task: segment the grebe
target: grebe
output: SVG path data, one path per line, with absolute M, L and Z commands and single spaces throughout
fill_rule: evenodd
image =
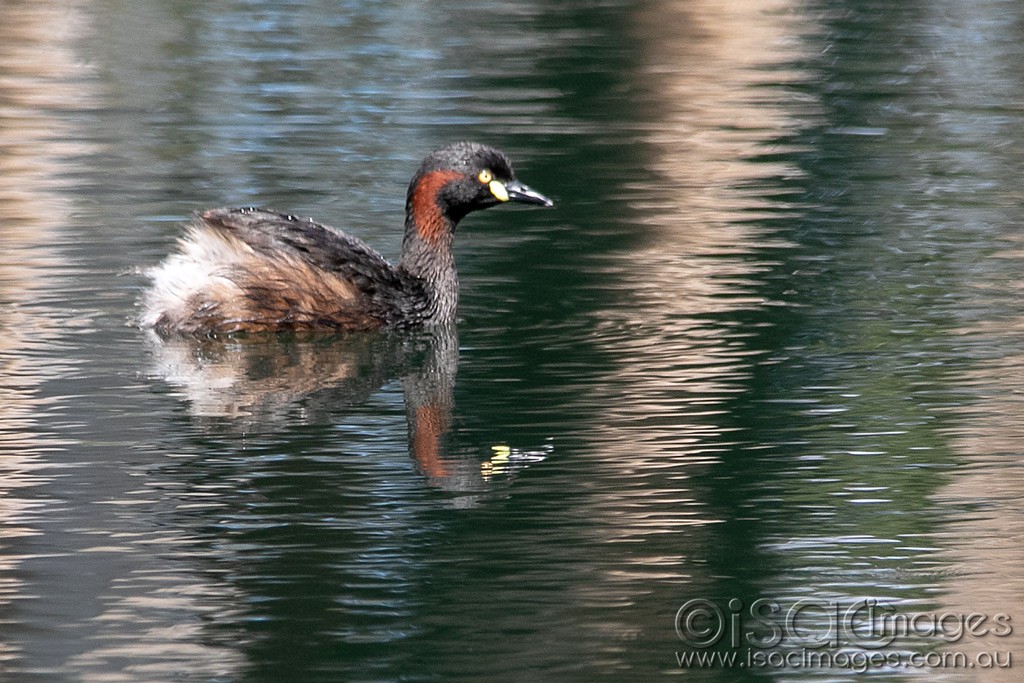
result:
M 143 299 L 142 324 L 159 330 L 208 335 L 291 330 L 366 330 L 440 325 L 454 320 L 458 298 L 458 281 L 451 250 L 455 225 L 470 212 L 509 202 L 552 207 L 554 202 L 518 181 L 506 154 L 482 144 L 463 142 L 444 147 L 428 155 L 408 186 L 405 231 L 398 265 L 392 265 L 366 243 L 337 229 L 307 219 L 254 207 L 212 209 L 198 213 L 175 253 L 148 273 L 154 282 Z

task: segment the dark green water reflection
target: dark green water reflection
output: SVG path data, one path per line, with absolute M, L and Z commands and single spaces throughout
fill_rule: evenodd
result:
M 684 604 L 718 605 L 729 624 L 759 599 L 850 606 L 870 598 L 902 615 L 1008 615 L 1009 634 L 967 635 L 921 631 L 873 650 L 853 637 L 825 652 L 878 652 L 888 659 L 871 667 L 881 681 L 918 676 L 1014 681 L 1012 669 L 953 669 L 941 656 L 1021 653 L 1021 397 L 1024 393 L 1020 233 L 1024 18 L 1014 2 L 607 2 L 587 3 L 140 2 L 126 6 L 84 1 L 0 4 L 0 679 L 24 681 L 647 680 L 683 673 L 700 680 L 759 678 L 847 679 L 850 668 L 800 665 L 681 667 L 677 612 Z M 419 159 L 435 145 L 466 137 L 506 148 L 524 180 L 559 203 L 553 212 L 495 210 L 460 225 L 461 323 L 436 336 L 272 339 L 220 342 L 161 341 L 130 324 L 144 280 L 134 270 L 160 261 L 190 210 L 206 206 L 259 203 L 318 217 L 397 255 L 405 186 Z M 828 634 L 831 613 L 817 607 L 802 613 L 801 634 Z M 746 654 L 727 634 L 706 652 Z M 791 634 L 775 655 L 797 654 L 808 641 Z

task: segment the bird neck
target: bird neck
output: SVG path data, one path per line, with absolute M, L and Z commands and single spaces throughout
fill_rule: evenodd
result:
M 454 319 L 458 302 L 458 281 L 452 251 L 452 246 L 455 223 L 438 210 L 429 224 L 424 225 L 417 221 L 417 216 L 411 211 L 407 217 L 399 265 L 401 270 L 423 283 L 426 296 L 426 316 L 434 322 L 447 322 Z

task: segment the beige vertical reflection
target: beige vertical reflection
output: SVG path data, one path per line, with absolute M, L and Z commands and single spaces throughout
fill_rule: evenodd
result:
M 757 222 L 760 218 L 784 216 L 794 209 L 772 199 L 781 179 L 799 176 L 796 166 L 766 160 L 766 153 L 789 151 L 776 142 L 817 114 L 817 108 L 784 84 L 801 82 L 805 75 L 787 66 L 807 57 L 801 37 L 814 29 L 798 3 L 785 0 L 666 2 L 647 3 L 636 15 L 633 30 L 637 44 L 636 100 L 644 127 L 645 155 L 659 181 L 632 191 L 647 239 L 644 245 L 613 265 L 629 307 L 618 306 L 606 312 L 608 327 L 601 340 L 620 364 L 605 386 L 619 393 L 614 396 L 599 396 L 603 420 L 598 428 L 602 451 L 618 453 L 611 466 L 664 465 L 666 457 L 684 457 L 693 463 L 711 457 L 728 439 L 718 418 L 726 411 L 722 405 L 749 374 L 752 361 L 740 340 L 748 331 L 708 323 L 708 315 L 769 306 L 757 293 L 756 275 L 774 265 L 758 258 L 768 246 L 784 248 L 788 245 Z
M 75 5 L 64 2 L 1 2 L 0 7 L 0 255 L 0 454 L 0 596 L 0 612 L 23 596 L 25 586 L 14 574 L 23 558 L 24 539 L 38 534 L 31 521 L 49 502 L 25 494 L 32 487 L 46 481 L 46 453 L 64 445 L 41 433 L 36 415 L 46 407 L 36 391 L 44 380 L 61 375 L 67 368 L 39 362 L 32 351 L 52 343 L 57 338 L 57 312 L 39 302 L 63 264 L 53 244 L 60 239 L 60 228 L 70 210 L 70 201 L 62 194 L 60 177 L 67 169 L 65 156 L 82 152 L 81 145 L 65 142 L 69 138 L 67 124 L 55 113 L 77 106 L 86 95 L 74 85 L 83 71 L 70 46 L 82 23 Z M 3 661 L 17 656 L 5 639 L 0 639 L 0 671 Z
M 775 146 L 778 139 L 801 128 L 818 109 L 815 102 L 785 91 L 786 84 L 798 84 L 807 76 L 791 65 L 810 56 L 800 36 L 812 30 L 812 21 L 801 12 L 801 4 L 787 0 L 737 0 L 733 2 L 696 1 L 654 3 L 638 16 L 636 32 L 639 41 L 642 73 L 652 105 L 653 122 L 647 136 L 654 166 L 675 191 L 664 207 L 651 221 L 674 246 L 701 254 L 744 253 L 760 243 L 764 236 L 744 223 L 763 215 L 760 210 L 769 209 L 774 217 L 779 209 L 763 198 L 763 181 L 798 176 L 798 169 L 787 163 L 751 162 L 752 158 L 774 151 L 790 151 Z
M 713 462 L 729 441 L 724 404 L 749 375 L 752 361 L 741 340 L 746 331 L 710 323 L 708 315 L 769 306 L 757 293 L 756 275 L 774 265 L 758 259 L 765 248 L 789 246 L 757 222 L 762 218 L 783 216 L 792 209 L 770 198 L 782 179 L 799 176 L 796 166 L 764 159 L 770 152 L 786 152 L 777 141 L 818 114 L 815 106 L 783 84 L 800 82 L 805 75 L 785 65 L 807 57 L 803 36 L 815 30 L 800 3 L 788 0 L 690 1 L 665 0 L 646 3 L 633 18 L 638 67 L 630 87 L 643 128 L 644 154 L 656 179 L 652 184 L 627 189 L 646 228 L 647 244 L 618 260 L 613 267 L 625 302 L 607 310 L 600 341 L 620 363 L 593 398 L 601 416 L 590 434 L 601 457 L 587 467 L 607 469 L 615 489 L 596 491 L 591 505 L 595 535 L 618 545 L 620 557 L 603 581 L 583 582 L 578 603 L 600 606 L 640 602 L 658 581 L 690 586 L 701 581 L 685 572 L 702 564 L 702 558 L 648 555 L 640 541 L 655 535 L 678 534 L 680 548 L 714 546 L 706 537 L 716 522 L 686 480 L 686 469 Z M 610 619 L 595 627 L 626 638 L 640 634 L 620 632 L 628 626 Z M 676 608 L 662 603 L 651 607 L 653 614 Z
M 88 170 L 80 162 L 99 151 L 75 120 L 76 113 L 95 109 L 99 98 L 93 73 L 77 51 L 77 43 L 91 30 L 88 3 L 63 0 L 34 0 L 30 2 L 0 2 L 0 292 L 0 480 L 0 614 L 8 615 L 16 628 L 19 613 L 31 613 L 31 608 L 13 613 L 11 605 L 27 605 L 41 591 L 63 586 L 27 583 L 17 577 L 25 561 L 40 554 L 32 539 L 41 534 L 34 521 L 65 502 L 43 499 L 39 488 L 51 481 L 51 453 L 72 447 L 45 433 L 38 416 L 48 408 L 38 389 L 42 383 L 68 376 L 71 361 L 54 361 L 67 314 L 51 301 L 68 269 L 58 246 L 70 240 L 63 227 L 71 222 L 76 200 L 71 178 Z M 196 645 L 205 596 L 222 592 L 219 586 L 205 584 L 192 575 L 175 577 L 169 571 L 160 573 L 161 582 L 149 594 L 107 599 L 94 624 L 62 623 L 60 614 L 47 615 L 52 621 L 27 625 L 40 631 L 78 629 L 86 641 L 69 648 L 86 650 L 66 665 L 78 671 L 81 680 L 130 681 L 164 679 L 178 675 L 185 660 L 193 673 L 224 674 L 238 665 L 231 650 Z M 110 549 L 123 559 L 123 575 L 111 588 L 116 596 L 119 585 L 145 584 L 134 576 L 128 547 Z M 16 666 L 21 653 L 4 636 L 0 636 L 0 672 Z M 68 615 L 91 611 L 91 604 L 67 604 Z M 103 602 L 105 597 L 89 595 L 81 599 Z M 67 561 L 71 567 L 80 559 L 69 555 Z M 166 610 L 166 621 L 152 616 Z M 39 662 L 25 661 L 29 669 Z
M 807 57 L 801 36 L 810 31 L 810 21 L 791 0 L 749 0 L 726 2 L 652 2 L 636 15 L 638 104 L 644 126 L 645 155 L 659 180 L 650 187 L 633 188 L 637 211 L 646 227 L 647 244 L 615 266 L 626 296 L 634 303 L 635 319 L 608 340 L 622 367 L 610 383 L 625 395 L 604 402 L 628 413 L 623 421 L 612 411 L 608 426 L 636 425 L 638 413 L 653 428 L 638 436 L 673 450 L 699 450 L 706 436 L 720 436 L 714 419 L 719 405 L 749 373 L 750 360 L 736 341 L 749 331 L 708 326 L 707 315 L 769 305 L 757 295 L 754 277 L 773 265 L 757 259 L 764 249 L 787 244 L 756 222 L 768 216 L 780 218 L 793 209 L 769 198 L 781 180 L 801 174 L 794 165 L 766 160 L 767 153 L 791 151 L 776 141 L 804 125 L 818 110 L 783 84 L 799 82 L 805 75 L 786 65 Z M 635 453 L 636 434 L 629 435 L 627 446 Z M 622 314 L 619 308 L 608 312 L 609 323 Z
M 1024 465 L 1020 458 L 1024 440 L 1024 350 L 980 363 L 961 378 L 960 384 L 978 396 L 976 404 L 957 410 L 956 420 L 961 426 L 953 432 L 952 444 L 965 463 L 954 474 L 949 484 L 935 494 L 938 501 L 954 510 L 964 510 L 938 534 L 937 543 L 944 548 L 939 555 L 956 569 L 943 584 L 942 611 L 954 614 L 1010 615 L 1013 632 L 1008 637 L 965 637 L 946 648 L 952 653 L 965 653 L 971 662 L 980 653 L 1012 653 L 1014 667 L 985 669 L 985 681 L 1019 681 L 1021 676 L 1019 669 L 1024 653 L 1024 507 L 1021 502 L 1024 487 Z M 977 337 L 993 340 L 990 348 L 1021 349 L 1020 341 L 1024 335 L 1024 319 L 1000 320 L 962 330 L 966 338 Z M 997 287 L 981 287 L 979 294 L 988 304 L 1002 300 L 1004 310 L 1017 309 L 1024 296 L 1024 284 L 1011 266 L 1011 275 L 1000 278 Z M 1024 236 L 1012 235 L 1015 246 L 999 255 L 1009 263 L 1020 263 L 1024 256 Z

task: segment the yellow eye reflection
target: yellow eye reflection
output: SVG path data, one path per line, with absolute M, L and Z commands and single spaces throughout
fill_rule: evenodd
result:
M 493 175 L 490 170 L 484 169 L 478 174 L 478 179 L 481 184 L 489 184 L 493 179 Z

